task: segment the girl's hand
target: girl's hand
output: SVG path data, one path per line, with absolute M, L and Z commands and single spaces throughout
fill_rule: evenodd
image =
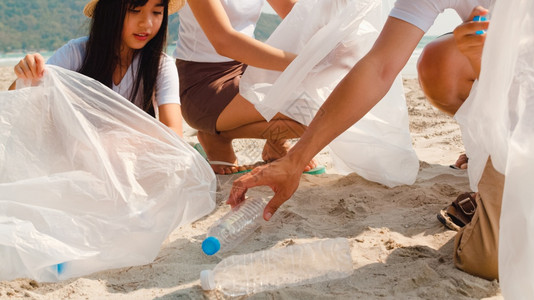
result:
M 43 57 L 38 53 L 33 54 L 28 54 L 14 67 L 14 71 L 17 77 L 23 79 L 37 80 L 41 78 L 44 73 L 44 69 L 45 61 Z
M 489 25 L 489 21 L 472 21 L 477 16 L 486 16 L 489 11 L 479 6 L 474 8 L 468 20 L 456 28 L 453 33 L 459 51 L 468 58 L 478 78 L 480 71 L 482 52 L 486 37 L 485 30 L 487 30 Z

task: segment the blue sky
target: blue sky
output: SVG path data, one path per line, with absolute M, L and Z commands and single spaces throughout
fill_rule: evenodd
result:
M 455 27 L 461 23 L 461 19 L 454 10 L 448 9 L 444 13 L 439 16 L 432 27 L 429 30 L 426 35 L 437 36 L 452 31 Z M 273 10 L 266 1 L 263 11 L 267 13 L 275 14 L 274 10 Z

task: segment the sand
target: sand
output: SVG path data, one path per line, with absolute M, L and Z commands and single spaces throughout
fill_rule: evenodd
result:
M 420 171 L 414 185 L 391 188 L 366 180 L 355 174 L 344 176 L 335 173 L 330 164 L 327 150 L 321 152 L 317 159 L 328 166 L 327 175 L 303 175 L 299 188 L 291 200 L 284 204 L 270 222 L 264 225 L 249 238 L 235 248 L 230 254 L 240 254 L 326 238 L 347 237 L 351 245 L 354 269 L 354 274 L 345 279 L 277 290 L 243 297 L 253 299 L 461 299 L 502 299 L 498 281 L 489 281 L 469 275 L 455 268 L 451 259 L 455 232 L 446 229 L 436 219 L 437 212 L 469 187 L 466 171 L 449 168 L 463 150 L 459 127 L 453 119 L 432 108 L 425 99 L 416 79 L 404 79 L 410 117 L 410 127 L 414 146 L 420 159 Z M 208 257 L 201 252 L 200 245 L 209 226 L 230 209 L 224 204 L 232 183 L 239 175 L 223 176 L 218 175 L 217 208 L 211 214 L 189 225 L 176 229 L 163 244 L 157 258 L 152 264 L 105 271 L 56 283 L 41 283 L 26 279 L 0 282 L 0 298 L 53 299 L 221 299 L 228 298 L 218 291 L 204 292 L 200 287 L 199 276 L 200 270 L 212 268 L 220 261 L 220 257 Z M 239 140 L 234 142 L 240 161 L 250 160 L 260 153 L 262 142 L 253 140 Z M 0 90 L 6 90 L 14 78 L 11 67 L 1 67 L 0 72 Z M 249 195 L 268 196 L 272 194 L 268 187 L 250 190 Z M 196 143 L 196 131 L 186 127 L 185 139 L 191 143 Z

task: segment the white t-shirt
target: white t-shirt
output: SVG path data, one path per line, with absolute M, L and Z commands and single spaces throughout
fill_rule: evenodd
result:
M 491 11 L 496 0 L 396 0 L 394 8 L 390 11 L 390 16 L 403 20 L 416 26 L 426 32 L 431 27 L 438 15 L 448 8 L 455 10 L 463 21 L 466 21 L 473 9 L 474 8 L 479 5 Z
M 194 16 L 188 4 L 186 4 L 179 12 L 180 23 L 177 46 L 173 54 L 174 58 L 187 61 L 204 62 L 222 62 L 231 61 L 232 59 L 219 55 L 209 41 Z M 233 28 L 237 31 L 254 38 L 254 31 L 265 1 L 263 0 L 220 0 L 224 8 Z
M 178 73 L 173 59 L 169 56 L 163 53 L 161 58 L 160 65 L 156 82 L 155 95 L 158 106 L 171 103 L 180 104 Z M 56 65 L 73 71 L 77 71 L 81 68 L 85 54 L 88 37 L 82 37 L 70 41 L 65 45 L 60 48 L 48 59 L 47 64 Z M 119 85 L 112 84 L 112 89 L 119 94 L 129 100 L 130 94 L 134 86 L 135 73 L 139 63 L 139 56 L 136 56 Z M 133 103 L 142 109 L 143 102 L 143 91 L 141 86 L 138 92 L 137 97 Z

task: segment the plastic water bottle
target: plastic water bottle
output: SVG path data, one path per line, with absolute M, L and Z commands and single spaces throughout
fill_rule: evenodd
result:
M 202 244 L 202 249 L 205 254 L 210 255 L 217 253 L 223 253 L 230 250 L 242 241 L 259 227 L 263 218 L 263 211 L 270 198 L 249 198 L 235 207 L 216 222 L 208 229 L 207 237 Z
M 336 238 L 304 244 L 294 245 L 283 248 L 266 250 L 248 254 L 230 256 L 224 259 L 212 270 L 203 270 L 200 274 L 201 287 L 205 290 L 217 289 L 229 296 L 237 296 L 249 294 L 291 286 L 308 284 L 347 277 L 353 273 L 353 265 L 349 243 L 346 238 Z

